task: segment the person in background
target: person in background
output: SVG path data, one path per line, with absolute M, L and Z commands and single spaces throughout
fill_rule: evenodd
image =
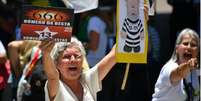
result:
M 82 71 L 83 67 L 82 69 L 83 58 L 86 54 L 83 46 L 80 41 L 79 41 L 74 37 L 72 37 L 70 42 L 65 42 L 55 43 L 52 39 L 48 40 L 42 41 L 42 45 L 41 43 L 40 48 L 42 51 L 43 59 L 43 63 L 44 69 L 48 79 L 45 86 L 45 96 L 46 101 L 97 101 L 96 94 L 97 92 L 101 90 L 101 82 L 107 74 L 112 68 L 115 64 L 115 45 L 113 48 L 108 55 L 107 55 L 98 63 L 92 68 L 88 70 L 85 72 Z
M 12 97 L 9 98 L 16 99 L 16 95 L 17 87 L 20 77 L 21 79 L 22 72 L 26 64 L 28 63 L 31 56 L 31 54 L 32 48 L 40 43 L 40 41 L 30 40 L 20 40 L 16 41 L 11 41 L 8 45 L 8 57 L 10 61 L 11 69 L 11 73 L 9 78 L 8 83 L 11 87 L 12 89 Z
M 198 76 L 196 72 L 196 70 L 198 67 L 198 58 L 200 45 L 200 41 L 198 34 L 193 30 L 188 28 L 184 28 L 180 33 L 177 38 L 174 50 L 172 54 L 172 56 L 167 63 L 163 66 L 161 70 L 157 81 L 155 85 L 155 91 L 153 95 L 152 96 L 152 101 L 199 101 L 199 92 L 200 92 Z
M 2 101 L 2 99 L 3 93 L 7 85 L 7 81 L 10 73 L 10 68 L 6 53 L 6 51 L 5 47 L 4 47 L 2 42 L 1 41 L 0 39 L 0 100 Z
M 87 59 L 90 67 L 94 66 L 97 63 L 106 55 L 107 41 L 107 36 L 106 32 L 107 24 L 105 17 L 106 18 L 104 14 L 102 13 L 104 12 L 102 12 L 97 9 L 97 10 L 92 11 L 92 14 L 88 21 L 87 30 L 88 35 L 87 52 Z
M 152 99 L 152 95 L 154 92 L 154 86 L 156 82 L 161 69 L 162 63 L 161 63 L 160 46 L 161 42 L 160 44 L 160 39 L 159 35 L 160 35 L 156 27 L 155 22 L 155 17 L 153 16 L 149 16 L 148 27 L 148 39 L 149 37 L 148 42 L 149 42 L 148 47 L 147 57 L 146 72 L 147 76 L 146 76 L 148 83 L 149 81 L 148 85 L 149 89 L 148 88 L 149 97 L 149 101 Z
M 83 44 L 86 49 L 86 46 L 85 46 L 88 42 L 87 27 L 89 21 L 90 15 L 90 11 L 86 12 L 84 12 L 79 14 L 78 17 L 79 15 L 78 29 L 76 36 L 78 39 L 79 40 L 83 43 Z
M 23 72 L 20 78 L 17 89 L 17 101 L 43 101 L 45 100 L 44 93 L 44 88 L 45 82 L 47 79 L 47 78 L 44 72 L 42 64 L 42 56 L 41 52 L 37 45 L 36 47 L 35 45 L 32 49 L 31 55 L 29 60 L 26 64 L 23 70 Z

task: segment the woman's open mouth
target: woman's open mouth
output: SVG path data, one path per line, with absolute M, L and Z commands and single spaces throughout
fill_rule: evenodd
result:
M 72 66 L 68 68 L 70 71 L 76 71 L 78 68 L 74 66 Z
M 187 61 L 188 60 L 192 58 L 192 54 L 188 53 L 184 53 L 184 57 Z

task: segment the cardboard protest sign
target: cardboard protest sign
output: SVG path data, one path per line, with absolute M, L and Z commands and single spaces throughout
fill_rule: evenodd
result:
M 144 14 L 144 0 L 117 0 L 117 43 L 117 61 L 123 63 L 145 63 L 147 62 L 147 58 L 148 40 L 148 36 Z
M 51 7 L 47 7 L 29 6 L 24 6 L 23 9 L 21 24 L 21 28 L 22 38 L 26 40 L 42 40 L 46 38 L 52 38 L 56 41 L 70 41 L 71 35 L 72 37 L 73 22 L 74 10 L 72 9 Z

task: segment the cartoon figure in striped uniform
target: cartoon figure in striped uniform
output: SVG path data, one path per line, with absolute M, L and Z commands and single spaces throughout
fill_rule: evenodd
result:
M 125 46 L 124 44 L 123 50 L 126 52 L 132 52 L 132 51 L 136 52 L 140 52 L 141 48 L 140 43 L 142 40 L 143 37 L 144 39 L 144 34 L 143 21 L 140 19 L 139 14 L 140 0 L 126 0 L 127 6 L 127 14 L 124 20 L 122 27 L 121 33 L 122 35 L 125 39 Z

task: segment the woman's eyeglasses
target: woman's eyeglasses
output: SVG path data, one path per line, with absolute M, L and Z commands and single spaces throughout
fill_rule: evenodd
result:
M 76 60 L 81 58 L 83 56 L 80 54 L 67 54 L 63 56 L 63 58 L 71 60 L 72 59 L 76 59 Z

